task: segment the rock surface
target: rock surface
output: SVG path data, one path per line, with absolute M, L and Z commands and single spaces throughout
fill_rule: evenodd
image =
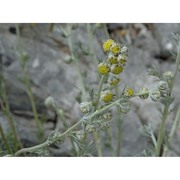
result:
M 63 38 L 59 31 L 59 27 L 65 27 L 66 24 L 56 25 L 52 32 L 48 32 L 49 24 L 38 24 L 34 26 L 27 24 L 21 24 L 21 42 L 25 51 L 29 54 L 28 66 L 28 70 L 32 86 L 33 93 L 36 101 L 38 112 L 41 116 L 45 117 L 44 129 L 46 130 L 46 138 L 51 130 L 57 125 L 55 115 L 46 108 L 43 101 L 50 95 L 54 98 L 59 107 L 65 111 L 68 125 L 72 125 L 83 116 L 79 111 L 78 103 L 76 99 L 81 91 L 81 84 L 74 63 L 67 64 L 64 59 L 69 55 L 70 51 L 68 47 L 66 38 Z M 129 51 L 129 57 L 127 66 L 121 77 L 121 89 L 126 84 L 137 91 L 142 87 L 146 87 L 151 90 L 155 85 L 153 77 L 148 76 L 146 68 L 153 64 L 158 65 L 163 72 L 175 69 L 175 65 L 171 57 L 168 52 L 173 46 L 168 40 L 172 32 L 178 32 L 180 24 L 119 24 L 114 25 L 108 24 L 109 29 L 113 38 L 115 36 L 128 45 Z M 23 77 L 22 69 L 17 55 L 15 49 L 17 42 L 16 30 L 14 24 L 0 24 L 0 58 L 1 70 L 3 74 L 7 88 L 10 106 L 19 136 L 26 147 L 34 145 L 38 143 L 36 136 L 36 126 L 34 121 L 30 103 L 23 83 L 17 79 Z M 132 111 L 126 115 L 123 121 L 123 135 L 121 156 L 135 156 L 143 151 L 146 147 L 148 143 L 147 139 L 139 132 L 144 124 L 150 124 L 153 130 L 157 133 L 159 123 L 160 123 L 159 113 L 156 107 L 160 105 L 153 102 L 149 99 L 143 101 L 137 98 L 132 101 Z M 88 49 L 88 36 L 85 24 L 80 24 L 77 30 L 72 34 L 73 38 L 73 43 L 76 44 L 76 51 L 80 54 L 79 59 L 81 72 L 86 72 L 85 81 L 88 87 L 97 88 L 97 76 L 96 67 L 92 56 L 82 54 L 81 50 L 78 45 L 79 42 L 83 44 L 84 49 Z M 104 56 L 101 46 L 101 44 L 106 38 L 105 31 L 98 29 L 94 35 L 92 41 L 96 54 L 98 59 Z M 69 140 L 65 144 L 60 145 L 60 149 L 50 148 L 50 156 L 71 156 Z M 168 155 L 171 156 L 180 156 L 180 133 L 179 128 L 174 138 L 172 148 Z M 173 93 L 174 97 L 176 97 L 174 105 L 176 112 L 177 108 L 180 103 L 180 95 L 179 91 L 180 85 L 180 78 L 177 77 Z M 0 122 L 5 130 L 8 131 L 8 125 L 5 117 L 0 113 Z M 116 122 L 113 122 L 113 133 L 116 138 L 113 145 L 115 148 L 117 141 L 117 131 Z M 174 112 L 168 118 L 167 128 L 170 128 L 174 118 Z M 104 156 L 111 156 L 111 153 L 105 149 Z M 60 129 L 63 133 L 64 129 L 61 124 Z

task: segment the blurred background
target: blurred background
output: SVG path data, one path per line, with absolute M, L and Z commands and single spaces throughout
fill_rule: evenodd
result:
M 75 24 L 75 28 L 72 35 L 74 51 L 78 54 L 81 70 L 84 74 L 86 86 L 90 90 L 97 87 L 98 81 L 97 67 L 93 59 L 102 59 L 105 55 L 102 49 L 102 43 L 108 38 L 107 33 L 114 39 L 123 43 L 129 48 L 129 56 L 126 69 L 121 76 L 121 89 L 126 84 L 137 92 L 140 88 L 145 87 L 152 89 L 156 84 L 155 79 L 147 74 L 147 68 L 154 64 L 157 67 L 163 72 L 175 70 L 175 59 L 170 52 L 175 52 L 175 48 L 171 40 L 171 33 L 180 33 L 180 24 L 129 24 L 106 24 L 108 33 L 103 29 L 104 24 Z M 43 126 L 46 136 L 59 125 L 61 132 L 65 130 L 61 124 L 61 120 L 57 118 L 56 114 L 45 107 L 44 101 L 48 96 L 52 96 L 58 105 L 63 111 L 68 125 L 71 125 L 78 121 L 82 116 L 79 109 L 79 104 L 81 97 L 80 82 L 74 65 L 69 57 L 70 53 L 67 41 L 61 28 L 66 28 L 66 24 L 39 24 L 30 23 L 26 24 L 19 24 L 22 48 L 27 52 L 29 58 L 27 65 L 31 84 L 36 103 L 39 116 L 43 122 Z M 36 126 L 27 94 L 24 85 L 20 80 L 23 76 L 22 69 L 15 48 L 17 45 L 17 34 L 15 24 L 0 24 L 0 72 L 3 76 L 7 91 L 10 108 L 16 127 L 18 135 L 24 147 L 28 147 L 38 144 L 38 140 L 36 134 Z M 123 125 L 122 146 L 121 156 L 138 156 L 148 145 L 148 139 L 142 135 L 141 130 L 142 126 L 149 123 L 156 134 L 157 134 L 160 121 L 160 115 L 158 110 L 159 104 L 153 102 L 149 99 L 143 101 L 138 98 L 132 99 L 132 110 L 126 115 L 124 115 Z M 174 88 L 173 93 L 175 100 L 172 107 L 173 112 L 169 114 L 167 125 L 167 130 L 171 128 L 177 108 L 180 103 L 180 78 L 177 77 Z M 62 145 L 50 147 L 50 156 L 71 156 L 71 145 L 69 141 L 65 141 Z M 168 156 L 180 156 L 180 125 L 173 139 Z M 11 130 L 0 106 L 0 123 L 5 132 L 8 136 Z M 116 123 L 113 124 L 114 146 L 117 144 L 117 134 Z M 91 40 L 96 54 L 94 58 L 91 53 L 86 51 L 93 48 L 89 46 Z M 108 148 L 104 145 L 103 156 L 111 156 Z M 4 148 L 1 140 L 0 145 L 0 150 Z M 89 34 L 89 27 L 94 32 Z M 102 135 L 105 141 L 107 136 Z

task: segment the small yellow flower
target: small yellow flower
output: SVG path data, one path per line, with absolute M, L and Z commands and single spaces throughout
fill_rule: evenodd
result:
M 114 54 L 110 53 L 108 56 L 108 59 L 111 64 L 117 64 L 118 62 L 117 63 L 117 58 Z
M 118 58 L 117 59 L 117 60 L 120 64 L 125 65 L 127 61 L 127 56 L 125 55 L 119 54 Z
M 125 94 L 125 96 L 130 97 L 134 95 L 134 90 L 130 88 L 127 88 Z
M 111 72 L 114 74 L 120 74 L 123 70 L 123 66 L 117 64 L 113 64 L 111 67 Z
M 100 97 L 100 98 L 103 102 L 108 103 L 108 102 L 112 101 L 113 97 L 113 95 L 110 90 L 104 90 L 106 91 L 102 91 Z
M 114 42 L 112 39 L 109 39 L 103 43 L 103 48 L 105 52 L 109 52 L 110 50 L 110 48 Z
M 113 76 L 114 77 L 110 77 L 108 78 L 108 82 L 111 86 L 115 86 L 120 82 L 120 78 Z
M 107 63 L 105 62 L 103 62 L 99 64 L 98 67 L 98 72 L 102 75 L 108 75 L 108 74 L 110 70 L 110 69 Z
M 113 44 L 112 45 L 110 49 L 111 51 L 114 55 L 118 55 L 120 53 L 121 49 L 120 45 L 115 43 Z

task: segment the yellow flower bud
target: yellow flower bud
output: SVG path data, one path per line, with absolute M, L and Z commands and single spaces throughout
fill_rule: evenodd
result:
M 123 66 L 117 64 L 113 64 L 111 67 L 111 72 L 114 74 L 120 74 L 123 70 Z
M 113 97 L 113 95 L 110 90 L 104 90 L 106 91 L 102 91 L 100 97 L 103 102 L 108 103 L 108 102 L 112 101 Z
M 114 42 L 112 39 L 109 39 L 103 43 L 103 48 L 105 52 L 109 52 L 111 47 Z
M 120 64 L 125 65 L 127 61 L 127 56 L 125 55 L 119 54 L 118 58 L 117 59 L 117 60 Z
M 117 76 L 113 76 L 108 78 L 108 82 L 111 86 L 115 86 L 116 85 L 120 82 L 120 78 L 116 77 Z
M 108 75 L 110 70 L 110 69 L 107 63 L 105 62 L 103 62 L 99 64 L 98 67 L 98 72 L 102 75 Z
M 113 44 L 112 45 L 110 49 L 111 51 L 114 55 L 118 55 L 120 53 L 121 49 L 120 45 L 115 43 Z
M 117 63 L 117 58 L 114 54 L 110 53 L 108 56 L 108 59 L 111 64 L 117 64 L 118 62 Z
M 134 90 L 130 88 L 127 88 L 125 92 L 125 96 L 130 97 L 134 95 Z

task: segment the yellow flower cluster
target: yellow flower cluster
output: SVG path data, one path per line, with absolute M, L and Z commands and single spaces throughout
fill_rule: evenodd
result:
M 107 59 L 103 60 L 98 66 L 98 71 L 101 75 L 105 75 L 108 76 L 108 83 L 112 86 L 113 86 L 117 85 L 120 81 L 120 79 L 112 76 L 116 76 L 123 72 L 124 68 L 124 67 L 126 64 L 128 56 L 128 48 L 125 46 L 121 44 L 117 43 L 113 40 L 111 39 L 107 39 L 103 44 L 103 49 L 107 54 Z

